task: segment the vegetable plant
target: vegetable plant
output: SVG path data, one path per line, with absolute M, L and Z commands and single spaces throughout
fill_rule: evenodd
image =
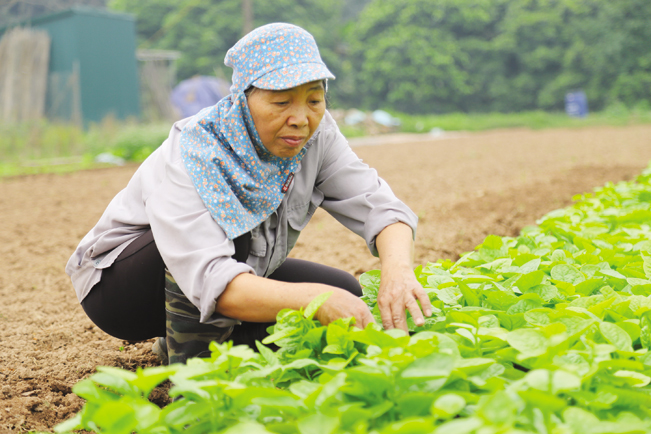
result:
M 255 351 L 245 346 L 212 343 L 210 359 L 191 359 L 184 365 L 140 369 L 135 372 L 100 366 L 97 373 L 75 385 L 73 391 L 88 401 L 79 414 L 55 428 L 59 432 L 81 428 L 101 433 L 325 433 L 430 433 L 525 434 L 650 433 L 651 429 L 651 167 L 634 181 L 610 184 L 575 198 L 575 205 L 546 214 L 535 227 L 525 228 L 518 237 L 488 236 L 482 244 L 456 261 L 442 260 L 416 268 L 415 273 L 432 301 L 434 314 L 419 328 L 409 319 L 410 333 L 369 325 L 364 331 L 354 327 L 353 319 L 341 319 L 323 327 L 313 316 L 328 295 L 318 298 L 302 311 L 281 310 L 270 334 Z M 361 276 L 365 301 L 378 317 L 376 300 L 381 275 L 376 269 Z M 168 378 L 174 384 L 168 393 L 175 400 L 162 410 L 146 399 L 155 386 Z M 264 345 L 271 342 L 280 348 L 275 352 Z

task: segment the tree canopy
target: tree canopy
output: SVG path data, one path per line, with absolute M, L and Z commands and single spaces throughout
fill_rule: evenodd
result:
M 388 108 L 411 113 L 510 111 L 539 109 L 557 110 L 562 108 L 565 92 L 584 89 L 593 110 L 618 101 L 630 106 L 651 104 L 651 3 L 647 0 L 461 0 L 280 0 L 273 1 L 252 0 L 255 26 L 281 21 L 297 24 L 314 35 L 324 60 L 337 78 L 331 85 L 331 98 L 337 105 L 372 109 Z M 112 0 L 110 7 L 136 14 L 139 41 L 142 47 L 180 50 L 182 54 L 178 64 L 179 80 L 197 74 L 215 74 L 229 77 L 230 71 L 222 64 L 225 53 L 243 34 L 242 0 L 185 1 L 169 0 Z

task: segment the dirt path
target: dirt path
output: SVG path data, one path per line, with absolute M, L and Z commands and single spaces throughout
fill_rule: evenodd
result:
M 74 384 L 91 373 L 98 364 L 132 368 L 157 364 L 148 342 L 131 345 L 106 335 L 87 320 L 76 299 L 63 267 L 78 242 L 97 220 L 112 197 L 125 186 L 136 166 L 60 175 L 44 175 L 0 180 L 0 433 L 48 429 L 78 411 L 83 402 L 70 391 Z M 384 177 L 396 192 L 420 217 L 415 263 L 423 263 L 441 258 L 453 258 L 479 244 L 487 234 L 514 235 L 547 212 L 569 204 L 573 195 L 588 191 L 607 182 L 632 179 L 651 161 L 651 125 L 624 128 L 596 128 L 539 131 L 511 130 L 427 140 L 407 137 L 402 145 L 391 138 L 381 138 L 354 148 L 358 155 Z M 324 212 L 318 212 L 302 235 L 292 256 L 336 266 L 356 274 L 378 267 L 378 262 L 367 251 L 363 241 L 343 228 Z M 162 403 L 162 392 L 155 398 Z

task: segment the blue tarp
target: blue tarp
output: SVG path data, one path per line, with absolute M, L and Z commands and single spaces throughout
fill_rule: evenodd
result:
M 588 114 L 588 107 L 587 98 L 585 92 L 579 90 L 572 92 L 566 94 L 565 99 L 565 109 L 567 114 L 574 117 L 586 117 Z
M 191 116 L 197 113 L 203 108 L 214 105 L 221 99 L 229 93 L 230 83 L 215 77 L 205 76 L 196 76 L 180 82 L 172 91 L 170 97 L 172 104 L 176 107 L 183 118 Z

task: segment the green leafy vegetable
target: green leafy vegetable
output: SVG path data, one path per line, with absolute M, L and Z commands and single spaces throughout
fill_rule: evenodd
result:
M 72 390 L 87 401 L 79 414 L 55 428 L 57 432 L 85 429 L 101 433 L 324 433 L 342 433 L 520 433 L 651 433 L 651 201 L 651 168 L 635 182 L 609 184 L 579 198 L 573 206 L 544 215 L 537 227 L 527 227 L 518 238 L 490 236 L 474 251 L 463 255 L 456 263 L 448 260 L 419 266 L 414 272 L 432 301 L 434 313 L 421 328 L 410 322 L 410 334 L 396 329 L 385 331 L 373 323 L 364 330 L 355 329 L 353 319 L 340 319 L 323 327 L 314 317 L 329 295 L 317 296 L 304 311 L 281 310 L 271 333 L 254 351 L 248 347 L 211 343 L 211 359 L 190 359 L 186 365 L 141 369 L 134 373 L 104 366 Z M 376 315 L 381 274 L 376 269 L 361 276 L 365 301 Z M 168 378 L 173 384 L 169 394 L 177 400 L 161 410 L 147 399 L 154 387 Z M 263 344 L 274 342 L 280 349 L 274 352 Z

